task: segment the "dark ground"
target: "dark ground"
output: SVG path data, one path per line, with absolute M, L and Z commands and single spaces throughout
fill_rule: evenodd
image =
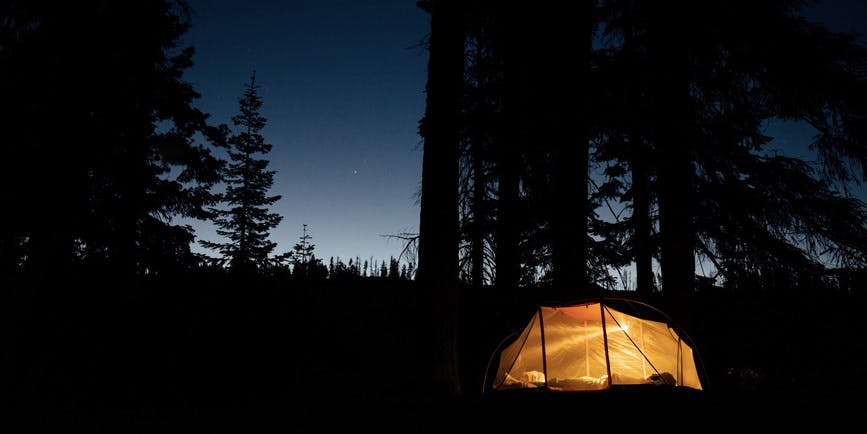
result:
M 125 288 L 71 281 L 44 289 L 17 287 L 9 291 L 3 307 L 3 403 L 8 415 L 4 423 L 20 428 L 3 432 L 41 431 L 48 428 L 82 426 L 94 431 L 127 432 L 162 432 L 181 429 L 196 432 L 332 432 L 447 432 L 460 430 L 520 432 L 541 427 L 575 428 L 607 424 L 695 431 L 696 427 L 776 428 L 817 421 L 827 428 L 857 421 L 867 378 L 864 299 L 849 294 L 735 294 L 718 291 L 698 294 L 693 301 L 694 325 L 691 335 L 701 355 L 709 378 L 704 392 L 665 389 L 568 394 L 518 393 L 479 394 L 480 379 L 469 375 L 461 398 L 432 397 L 421 393 L 424 376 L 415 332 L 420 311 L 411 282 L 380 280 L 308 283 L 294 281 L 245 284 L 218 278 L 197 278 L 168 285 L 156 282 Z M 477 348 L 468 348 L 467 372 L 479 373 L 497 342 L 520 320 L 509 321 L 497 313 L 498 307 L 476 302 L 462 329 L 478 337 Z

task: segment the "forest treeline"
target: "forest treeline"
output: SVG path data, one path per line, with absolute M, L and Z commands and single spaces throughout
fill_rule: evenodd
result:
M 447 8 L 442 46 L 438 49 L 432 33 L 428 108 L 418 128 L 427 144 L 422 195 L 421 233 L 433 226 L 428 256 L 449 263 L 447 273 L 473 286 L 494 285 L 511 298 L 520 287 L 549 286 L 553 298 L 581 296 L 579 287 L 630 288 L 642 293 L 687 292 L 702 284 L 750 288 L 854 288 L 865 267 L 864 203 L 852 194 L 864 179 L 865 49 L 853 35 L 839 34 L 799 16 L 800 2 L 713 2 L 696 7 L 612 1 L 521 8 L 476 0 Z M 208 262 L 191 248 L 196 239 L 191 226 L 176 223 L 178 217 L 229 222 L 226 236 L 242 234 L 238 227 L 259 228 L 249 236 L 210 244 L 228 264 L 243 257 L 261 268 L 282 258 L 266 235 L 281 219 L 267 210 L 280 196 L 267 196 L 273 180 L 265 159 L 244 159 L 271 149 L 258 132 L 266 121 L 257 113 L 261 102 L 252 79 L 233 129 L 215 124 L 193 105 L 199 94 L 182 77 L 193 61 L 193 48 L 178 45 L 190 24 L 185 2 L 154 1 L 135 5 L 109 5 L 96 1 L 73 5 L 11 1 L 3 10 L 2 42 L 4 150 L 8 168 L 1 173 L 7 219 L 0 235 L 0 260 L 4 276 L 45 276 L 90 269 L 124 275 L 156 275 L 193 269 Z M 774 121 L 804 122 L 816 131 L 808 144 L 818 157 L 816 165 L 780 152 L 765 128 Z M 233 220 L 241 195 L 215 192 L 215 186 L 253 171 L 260 179 L 256 226 Z M 227 163 L 216 156 L 222 152 L 237 153 Z M 436 2 L 419 3 L 430 11 Z
M 217 157 L 216 149 L 228 149 L 229 130 L 225 125 L 214 125 L 207 114 L 193 106 L 199 95 L 183 78 L 184 71 L 192 65 L 193 48 L 179 45 L 179 40 L 189 27 L 188 12 L 184 2 L 153 1 L 128 3 L 93 1 L 80 2 L 3 2 L 0 54 L 4 156 L 8 169 L 1 174 L 6 219 L 0 238 L 0 266 L 5 280 L 45 281 L 86 274 L 128 277 L 177 273 L 202 261 L 191 249 L 195 237 L 191 226 L 178 224 L 176 218 L 209 219 L 220 198 L 213 188 L 221 182 L 226 162 Z
M 836 32 L 805 17 L 806 2 L 785 0 L 680 2 L 620 0 L 518 3 L 514 2 L 426 0 L 417 3 L 431 18 L 426 110 L 418 125 L 424 144 L 418 272 L 417 277 L 431 311 L 432 370 L 448 393 L 461 393 L 460 366 L 468 348 L 458 320 L 465 304 L 493 284 L 496 301 L 508 311 L 542 301 L 562 302 L 600 294 L 605 289 L 634 289 L 635 296 L 662 298 L 671 313 L 691 327 L 690 297 L 703 288 L 750 294 L 855 293 L 867 286 L 867 210 L 861 196 L 867 163 L 867 49 L 854 35 Z M 798 124 L 815 133 L 801 144 L 815 155 L 815 161 L 803 159 L 769 135 L 770 125 Z
M 477 0 L 457 6 L 431 0 L 420 4 L 433 12 L 427 111 L 419 126 L 426 145 L 425 177 L 437 178 L 423 189 L 437 214 L 448 208 L 450 228 L 461 235 L 448 248 L 459 252 L 459 277 L 473 285 L 495 284 L 507 288 L 549 283 L 564 286 L 593 282 L 605 288 L 689 292 L 702 282 L 729 287 L 802 288 L 851 287 L 851 275 L 865 267 L 865 210 L 861 190 L 867 159 L 865 120 L 867 113 L 867 49 L 853 35 L 836 33 L 801 16 L 803 1 L 707 2 L 691 5 L 633 1 L 578 2 L 569 6 L 546 1 L 533 8 Z M 768 127 L 780 122 L 801 123 L 816 134 L 789 145 L 774 142 Z M 817 161 L 796 158 L 793 146 L 809 147 Z M 612 271 L 633 265 L 635 282 Z
M 222 271 L 251 276 L 259 275 L 327 278 L 347 275 L 408 278 L 414 274 L 412 261 L 396 266 L 385 259 L 377 262 L 325 264 L 317 257 L 305 224 L 299 245 L 280 253 L 270 236 L 283 217 L 270 209 L 282 196 L 272 194 L 274 171 L 268 169 L 271 145 L 261 133 L 268 121 L 261 113 L 262 99 L 254 70 L 242 90 L 232 125 L 216 124 L 194 104 L 200 96 L 182 76 L 193 63 L 194 47 L 183 46 L 181 39 L 191 25 L 189 5 L 182 1 L 149 1 L 130 4 L 96 1 L 71 4 L 15 1 L 3 3 L 0 42 L 4 159 L 8 164 L 1 177 L 6 218 L 0 233 L 0 267 L 3 281 L 36 283 L 73 277 L 96 276 L 124 279 L 169 279 L 189 273 Z M 219 240 L 199 240 L 188 222 L 194 219 L 214 222 Z M 215 254 L 202 253 L 196 243 Z
M 68 408 L 76 421 L 92 410 L 109 419 L 122 412 L 99 412 L 108 407 L 141 414 L 168 408 L 238 407 L 259 401 L 298 400 L 293 384 L 312 390 L 344 354 L 365 342 L 360 339 L 325 339 L 357 330 L 392 332 L 397 312 L 410 312 L 414 263 L 410 258 L 318 259 L 315 239 L 305 224 L 295 245 L 281 252 L 269 237 L 282 218 L 270 209 L 281 197 L 272 191 L 274 171 L 269 169 L 268 155 L 272 147 L 261 132 L 268 120 L 260 114 L 263 101 L 255 71 L 240 90 L 232 125 L 218 124 L 194 105 L 200 96 L 183 75 L 193 64 L 194 49 L 182 43 L 193 13 L 186 2 L 170 0 L 53 2 L 0 1 L 0 131 L 4 168 L 0 171 L 3 223 L 0 227 L 0 309 L 7 348 L 0 353 L 0 364 L 10 367 L 0 377 L 0 405 L 9 410 L 39 409 L 33 420 L 47 420 Z M 200 244 L 208 253 L 196 248 L 197 235 L 187 221 L 213 221 L 219 237 Z M 414 329 L 407 326 L 394 343 L 386 336 L 365 347 L 386 355 L 407 340 Z M 383 366 L 377 356 L 356 364 L 372 371 Z M 377 319 L 363 318 L 369 312 L 381 312 Z M 320 315 L 324 305 L 332 315 Z
M 194 49 L 180 43 L 190 24 L 187 2 L 167 0 L 126 2 L 87 0 L 78 2 L 7 1 L 0 4 L 0 129 L 4 166 L 0 174 L 4 221 L 0 228 L 0 278 L 19 337 L 6 357 L 18 364 L 9 390 L 36 391 L 64 378 L 75 391 L 87 381 L 55 361 L 57 348 L 118 358 L 110 372 L 144 389 L 149 385 L 126 372 L 125 367 L 162 366 L 181 400 L 197 401 L 210 378 L 198 377 L 189 389 L 176 385 L 202 364 L 222 356 L 221 369 L 237 362 L 266 385 L 268 373 L 279 372 L 278 381 L 293 381 L 282 363 L 315 371 L 336 384 L 345 351 L 362 352 L 379 337 L 377 356 L 364 360 L 372 370 L 394 355 L 411 356 L 400 368 L 414 388 L 465 394 L 477 385 L 489 349 L 536 301 L 565 301 L 600 294 L 606 289 L 632 289 L 640 297 L 664 297 L 674 316 L 692 327 L 688 299 L 700 291 L 705 311 L 695 312 L 696 328 L 730 320 L 716 308 L 742 305 L 735 301 L 713 304 L 720 293 L 761 294 L 770 317 L 791 322 L 792 314 L 774 310 L 774 294 L 802 300 L 804 293 L 852 294 L 867 288 L 867 208 L 853 192 L 862 191 L 867 157 L 867 50 L 854 35 L 837 33 L 802 16 L 804 2 L 791 0 L 678 2 L 625 0 L 516 2 L 483 0 L 422 0 L 417 5 L 431 14 L 425 112 L 417 125 L 424 144 L 417 257 L 404 271 L 397 261 L 321 261 L 306 231 L 292 250 L 278 253 L 267 235 L 282 219 L 268 209 L 277 201 L 266 155 L 272 149 L 260 132 L 265 123 L 254 74 L 242 93 L 232 127 L 216 124 L 194 104 L 199 94 L 182 76 L 193 64 Z M 801 123 L 816 131 L 807 144 L 817 157 L 816 163 L 779 152 L 766 127 L 777 122 Z M 72 367 L 99 378 L 109 392 L 159 401 L 162 390 L 125 389 L 84 355 Z M 194 252 L 195 232 L 178 219 L 213 220 L 223 239 L 204 244 L 220 254 L 213 258 Z M 239 349 L 254 351 L 269 363 L 265 372 L 240 352 L 224 356 L 226 334 Z M 280 277 L 307 276 L 297 293 L 275 291 Z M 151 332 L 154 311 L 171 318 L 156 328 L 173 346 L 167 349 Z M 279 347 L 294 328 L 303 328 L 302 346 Z M 100 291 L 65 291 L 67 282 L 84 288 L 98 276 Z M 207 357 L 186 348 L 187 339 L 205 346 Z M 233 392 L 246 393 L 244 380 L 236 374 Z M 730 348 L 716 347 L 720 369 Z M 785 351 L 792 338 L 780 335 L 776 345 Z M 129 342 L 130 335 L 147 342 L 142 348 Z M 372 333 L 345 339 L 365 327 Z

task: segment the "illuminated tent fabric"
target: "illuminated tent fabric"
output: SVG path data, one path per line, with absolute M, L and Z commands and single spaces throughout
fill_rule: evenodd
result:
M 693 349 L 668 323 L 648 319 L 614 309 L 610 301 L 603 299 L 565 306 L 540 306 L 519 337 L 500 352 L 499 364 L 491 385 L 493 390 L 520 389 L 544 387 L 556 391 L 578 391 L 605 390 L 619 386 L 656 385 L 682 386 L 702 390 Z M 658 311 L 642 303 L 627 301 L 630 306 L 638 305 Z

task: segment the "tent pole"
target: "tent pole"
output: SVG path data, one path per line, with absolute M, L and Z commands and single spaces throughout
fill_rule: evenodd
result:
M 540 328 L 541 345 L 542 357 L 542 369 L 543 371 L 545 388 L 548 389 L 548 377 L 547 366 L 546 353 L 545 334 L 543 318 L 542 308 L 540 305 L 538 309 Z
M 643 332 L 643 320 L 639 318 L 639 327 L 641 342 L 641 348 L 640 352 L 646 351 L 646 347 L 645 340 Z M 643 379 L 646 380 L 648 376 L 646 370 L 646 357 L 642 353 L 642 369 Z
M 613 378 L 612 378 L 610 366 L 609 353 L 607 335 L 607 331 L 604 306 L 601 299 L 600 302 L 600 311 L 602 318 L 603 341 L 604 345 L 606 370 L 608 381 L 608 388 L 611 388 Z
M 676 385 L 683 385 L 683 366 L 682 360 L 683 356 L 682 347 L 682 340 L 678 334 L 677 356 L 676 375 L 677 375 L 676 380 Z
M 589 334 L 589 330 L 587 324 L 587 320 L 584 320 L 584 332 L 585 354 L 585 375 L 590 377 L 590 364 L 589 343 L 588 338 Z

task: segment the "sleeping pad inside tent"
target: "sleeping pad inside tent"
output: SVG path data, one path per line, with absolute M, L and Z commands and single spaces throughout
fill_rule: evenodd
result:
M 651 320 L 614 309 L 608 301 L 603 299 L 564 306 L 540 306 L 518 338 L 500 352 L 499 364 L 491 384 L 493 390 L 523 389 L 544 387 L 554 391 L 584 391 L 605 390 L 621 386 L 656 385 L 682 386 L 702 390 L 693 349 L 669 323 Z

